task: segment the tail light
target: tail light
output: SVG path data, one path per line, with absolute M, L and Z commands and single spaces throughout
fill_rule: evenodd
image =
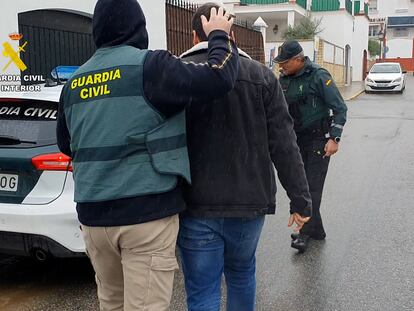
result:
M 32 163 L 37 170 L 46 171 L 73 171 L 72 167 L 71 158 L 66 155 L 62 153 L 54 153 L 50 154 L 45 154 L 33 157 L 32 159 Z

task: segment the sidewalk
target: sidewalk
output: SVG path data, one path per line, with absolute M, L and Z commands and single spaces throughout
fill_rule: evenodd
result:
M 348 101 L 353 99 L 357 97 L 364 92 L 364 82 L 362 81 L 358 81 L 360 82 L 352 82 L 352 84 L 348 86 L 340 87 L 338 87 L 339 90 L 341 94 L 345 101 Z

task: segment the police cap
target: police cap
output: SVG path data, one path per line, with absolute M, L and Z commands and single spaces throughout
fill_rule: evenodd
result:
M 277 63 L 281 63 L 285 62 L 303 52 L 303 48 L 301 46 L 297 41 L 293 40 L 288 40 L 283 43 L 278 49 L 278 54 L 276 58 L 273 60 Z

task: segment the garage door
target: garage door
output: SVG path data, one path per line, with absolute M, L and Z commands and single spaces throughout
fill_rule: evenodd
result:
M 52 69 L 60 65 L 75 66 L 81 65 L 89 59 L 93 54 L 95 50 L 95 46 L 91 35 L 92 21 L 91 16 L 87 14 L 81 14 L 77 12 L 54 10 L 37 10 L 18 14 L 19 32 L 24 35 L 20 42 L 21 47 L 25 41 L 29 42 L 25 48 L 25 52 L 20 53 L 21 58 L 28 68 L 24 73 L 26 75 L 43 75 L 43 77 L 50 77 L 50 73 Z

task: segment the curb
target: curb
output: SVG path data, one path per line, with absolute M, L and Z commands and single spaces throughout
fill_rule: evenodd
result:
M 346 101 L 350 101 L 356 98 L 361 95 L 361 94 L 365 92 L 365 90 L 363 89 L 359 91 L 355 94 L 348 98 L 344 99 Z

